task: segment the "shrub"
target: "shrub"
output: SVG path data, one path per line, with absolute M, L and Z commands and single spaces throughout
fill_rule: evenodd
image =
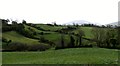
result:
M 28 49 L 28 51 L 44 51 L 50 48 L 50 46 L 45 44 L 33 44 L 35 45 L 30 45 Z
M 42 35 L 45 33 L 43 32 L 38 33 L 41 35 Z
M 8 40 L 6 38 L 2 37 L 2 42 L 8 42 Z
M 4 49 L 10 51 L 8 50 L 17 51 L 44 51 L 50 48 L 50 45 L 44 44 L 34 44 L 28 45 L 24 43 L 16 42 L 12 42 L 8 44 Z
M 50 26 L 54 26 L 55 25 L 49 24 L 46 25 Z
M 19 51 L 23 51 L 27 50 L 28 47 L 27 44 L 22 43 L 18 42 L 11 42 L 11 44 L 10 42 L 6 48 L 8 50 Z
M 40 42 L 47 42 L 49 40 L 47 40 L 42 36 L 41 35 L 39 43 Z
M 10 40 L 6 43 L 11 43 L 13 41 L 11 40 Z

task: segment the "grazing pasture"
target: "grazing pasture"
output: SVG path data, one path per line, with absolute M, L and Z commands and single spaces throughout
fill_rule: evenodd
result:
M 119 43 L 117 31 L 118 27 L 116 26 L 115 28 L 108 26 L 99 26 L 91 24 L 79 25 L 65 25 L 47 24 L 40 24 L 26 23 L 26 21 L 24 21 L 21 23 L 17 23 L 16 21 L 12 21 L 12 24 L 8 24 L 9 21 L 4 19 L 0 19 L 2 20 L 2 35 L 0 35 L 2 41 L 2 45 L 1 43 L 0 46 L 2 46 L 1 50 L 5 51 L 3 52 L 2 53 L 2 63 L 5 64 L 118 64 L 118 50 L 116 49 L 120 49 L 120 45 Z
M 14 42 L 19 42 L 29 44 L 38 44 L 39 43 L 38 40 L 33 39 L 25 37 L 22 35 L 21 35 L 14 31 L 9 31 L 11 32 L 5 32 L 3 33 L 3 37 L 4 37 L 8 40 L 12 40 Z
M 3 64 L 117 64 L 118 58 L 118 51 L 116 49 L 112 49 L 98 48 L 70 48 L 72 49 L 67 49 L 53 50 L 49 50 L 41 52 L 3 52 Z

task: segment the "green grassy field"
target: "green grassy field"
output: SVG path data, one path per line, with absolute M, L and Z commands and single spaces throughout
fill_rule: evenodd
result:
M 92 29 L 92 27 L 82 27 L 80 28 L 84 31 L 86 39 L 87 38 L 93 38 Z
M 3 64 L 117 64 L 118 56 L 117 50 L 113 49 L 96 48 L 95 48 L 73 48 L 71 49 L 52 50 L 49 50 L 41 52 L 3 52 Z
M 86 39 L 87 38 L 93 38 L 92 29 L 92 27 L 79 27 L 78 29 L 73 31 L 75 33 L 77 33 L 80 29 L 84 31 Z
M 53 32 L 52 31 L 60 29 L 63 27 L 59 26 L 61 27 L 55 26 L 51 26 L 45 25 L 39 24 L 41 25 L 36 25 L 42 27 L 44 29 L 49 30 L 47 29 L 53 30 L 51 31 L 45 31 L 39 30 L 35 28 L 30 26 L 24 25 L 25 26 L 25 30 L 31 31 L 27 28 L 30 28 L 36 32 L 38 33 L 42 32 L 46 33 L 50 33 L 48 34 L 42 35 L 46 38 L 45 39 L 55 42 L 56 40 L 57 42 L 59 38 L 60 39 L 61 34 L 56 32 Z M 5 37 L 7 39 L 17 42 L 19 42 L 31 44 L 35 43 L 38 44 L 38 40 L 25 37 L 22 35 L 21 35 L 14 31 L 8 31 L 10 32 L 5 32 L 3 33 L 3 37 Z M 92 28 L 90 27 L 81 27 L 81 28 L 85 33 L 85 37 L 89 38 L 92 37 L 92 33 L 91 32 Z M 67 35 L 65 35 L 65 38 L 68 43 L 69 41 L 69 36 Z M 34 37 L 40 38 L 41 35 L 37 34 L 38 35 L 34 35 Z M 79 29 L 75 30 L 72 32 L 77 32 Z
M 11 32 L 5 32 L 3 33 L 3 37 L 4 37 L 9 40 L 12 40 L 14 42 L 19 42 L 29 44 L 39 44 L 38 40 L 28 38 L 21 35 L 14 31 L 9 31 Z
M 117 51 L 119 50 L 113 49 L 97 48 L 74 48 L 68 49 L 52 50 L 55 48 L 51 48 L 51 49 L 44 51 L 26 52 L 28 51 L 24 52 L 3 52 L 3 64 L 117 64 L 118 57 L 118 53 Z M 59 44 L 60 39 L 61 37 L 61 33 L 57 32 L 55 32 L 53 31 L 59 30 L 63 28 L 65 28 L 65 26 L 52 26 L 41 24 L 37 25 L 37 26 L 45 30 L 51 30 L 49 31 L 45 31 L 39 30 L 33 27 L 27 25 L 23 25 L 26 27 L 24 29 L 28 31 L 35 32 L 38 34 L 34 35 L 35 37 L 40 38 L 42 36 L 46 39 L 52 41 L 57 44 Z M 10 32 L 6 32 L 2 33 L 3 37 L 9 40 L 12 40 L 12 42 L 19 42 L 29 44 L 39 44 L 38 40 L 29 38 L 17 33 L 18 32 L 12 31 L 8 31 Z M 80 28 L 81 29 L 84 31 L 86 39 L 87 38 L 91 38 L 92 40 L 93 36 L 93 35 L 91 31 L 92 31 L 92 27 L 78 27 L 78 29 L 72 31 L 72 32 L 77 33 L 77 30 L 78 32 Z M 66 45 L 69 44 L 70 40 L 70 38 L 69 34 L 65 34 L 64 37 L 65 43 Z M 89 44 L 90 42 L 91 41 L 85 40 L 83 40 L 83 44 Z M 78 37 L 74 36 L 75 41 L 76 43 L 76 38 Z M 43 32 L 44 34 L 42 35 L 39 33 Z M 91 43 L 92 45 L 92 42 Z
M 59 41 L 61 37 L 61 34 L 59 33 L 50 33 L 52 34 L 43 35 L 45 38 L 51 41 Z M 69 41 L 69 35 L 64 35 L 65 38 L 63 38 L 67 41 Z
M 40 27 L 45 30 L 49 30 L 54 31 L 59 30 L 63 28 L 65 28 L 65 26 L 51 26 L 43 24 L 38 24 L 37 27 Z
M 23 26 L 25 26 L 25 30 L 29 30 L 30 31 L 28 28 L 32 29 L 33 30 L 38 33 L 41 32 L 42 32 L 42 31 L 30 26 L 26 25 Z

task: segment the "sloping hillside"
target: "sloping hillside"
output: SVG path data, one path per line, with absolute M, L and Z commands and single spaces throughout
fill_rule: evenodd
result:
M 25 37 L 22 35 L 21 35 L 14 31 L 9 31 L 11 32 L 5 32 L 3 33 L 3 37 L 9 40 L 11 40 L 15 42 L 18 42 L 30 44 L 38 44 L 39 43 L 38 40 L 32 39 Z
M 45 30 L 47 30 L 54 31 L 59 30 L 63 28 L 65 28 L 65 26 L 52 26 L 44 24 L 38 24 L 37 27 L 39 27 Z
M 92 27 L 79 27 L 78 29 L 73 31 L 75 33 L 77 33 L 80 29 L 84 31 L 86 39 L 87 38 L 93 38 L 92 29 Z

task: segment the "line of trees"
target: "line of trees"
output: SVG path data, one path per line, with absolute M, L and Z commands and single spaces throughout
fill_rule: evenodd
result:
M 62 45 L 58 47 L 57 45 L 56 48 L 57 49 L 69 48 L 84 47 L 92 47 L 93 44 L 97 44 L 95 46 L 99 47 L 110 48 L 118 48 L 116 49 L 120 48 L 119 39 L 117 30 L 113 28 L 108 28 L 94 27 L 92 30 L 93 38 L 90 39 L 84 38 L 85 34 L 84 31 L 83 31 L 80 29 L 77 34 L 73 35 L 71 34 L 69 35 L 70 39 L 70 40 L 67 46 L 65 44 L 65 40 L 66 42 L 65 37 L 64 35 L 61 35 L 60 43 L 58 44 Z M 90 41 L 92 42 L 87 44 L 89 45 L 86 45 L 85 45 L 81 42 L 83 42 L 83 39 Z M 88 44 L 92 44 L 90 45 Z M 74 37 L 75 36 L 77 37 Z
M 83 47 L 82 40 L 82 39 L 85 35 L 83 30 L 79 30 L 77 34 L 73 35 L 74 34 L 69 33 L 69 40 L 70 40 L 66 45 L 66 40 L 64 34 L 61 34 L 61 36 L 60 40 L 59 40 L 57 45 L 55 49 L 59 49 L 70 48 Z M 61 45 L 61 46 L 60 47 L 60 45 Z
M 13 31 L 15 31 L 25 36 L 25 37 L 34 38 L 33 34 L 34 35 L 36 35 L 36 32 L 30 28 L 27 28 L 30 30 L 26 30 L 24 26 L 26 24 L 27 24 L 25 20 L 22 21 L 22 23 L 17 23 L 17 21 L 12 21 L 12 24 L 9 24 L 7 23 L 11 21 L 2 19 L 2 32 Z
M 119 44 L 117 39 L 118 35 L 118 33 L 116 29 L 112 28 L 105 28 L 107 29 L 103 28 L 99 28 L 95 27 L 96 28 L 93 28 L 92 32 L 94 36 L 94 38 L 92 39 L 96 40 L 97 46 L 100 47 L 114 48 L 118 48 Z

